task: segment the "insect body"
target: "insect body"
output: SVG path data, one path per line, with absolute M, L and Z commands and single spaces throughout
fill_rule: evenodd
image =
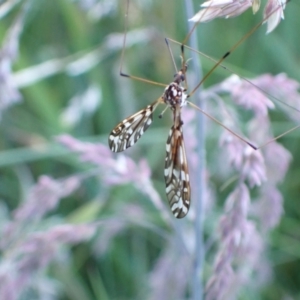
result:
M 170 107 L 173 113 L 173 125 L 170 130 L 166 145 L 166 154 L 164 175 L 166 186 L 166 192 L 171 209 L 176 218 L 183 218 L 189 210 L 191 193 L 190 189 L 189 176 L 186 156 L 183 138 L 181 114 L 181 107 L 186 105 L 187 94 L 185 92 L 186 90 L 181 85 L 185 77 L 181 69 L 175 76 L 174 81 L 167 86 L 162 96 L 152 104 L 120 122 L 111 132 L 109 136 L 109 146 L 112 151 L 117 152 L 121 152 L 134 145 L 148 128 L 151 124 L 153 119 L 153 113 L 159 103 L 164 103 Z M 187 66 L 184 67 L 186 72 Z
M 264 144 L 263 146 L 257 147 L 210 115 L 187 99 L 194 94 L 203 83 L 214 71 L 219 66 L 229 70 L 221 64 L 232 52 L 261 26 L 265 22 L 274 14 L 282 11 L 282 5 L 278 5 L 260 22 L 255 26 L 225 53 L 206 74 L 190 92 L 186 95 L 186 89 L 181 85 L 185 81 L 185 76 L 187 69 L 186 61 L 184 59 L 184 48 L 187 48 L 197 53 L 202 53 L 187 46 L 186 43 L 190 37 L 200 19 L 196 23 L 182 43 L 177 42 L 174 40 L 167 38 L 165 40 L 172 58 L 175 69 L 177 70 L 175 64 L 173 55 L 168 42 L 170 41 L 181 46 L 182 69 L 175 74 L 173 82 L 167 85 L 142 78 L 123 73 L 122 69 L 124 58 L 128 21 L 129 0 L 127 0 L 127 6 L 124 37 L 120 68 L 120 75 L 135 80 L 159 86 L 165 86 L 164 93 L 154 102 L 143 109 L 125 119 L 121 122 L 111 131 L 108 141 L 110 149 L 114 152 L 121 152 L 134 145 L 141 137 L 151 124 L 153 120 L 153 113 L 159 104 L 163 103 L 170 107 L 173 114 L 173 125 L 170 130 L 166 145 L 166 154 L 164 175 L 166 186 L 166 192 L 170 207 L 175 217 L 180 218 L 184 217 L 188 212 L 190 205 L 191 192 L 189 180 L 189 175 L 183 137 L 181 113 L 181 108 L 187 104 L 187 103 L 227 130 L 234 136 L 238 138 L 255 150 L 256 150 L 282 136 L 281 135 Z M 300 125 L 292 129 L 299 128 Z

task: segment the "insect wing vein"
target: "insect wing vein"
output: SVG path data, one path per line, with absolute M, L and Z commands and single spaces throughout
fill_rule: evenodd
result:
M 169 135 L 166 146 L 165 174 L 166 192 L 168 199 L 170 207 L 175 217 L 179 218 L 183 218 L 188 212 L 190 204 L 190 196 L 191 194 L 188 168 L 185 150 L 182 129 L 182 125 L 177 126 L 179 127 L 172 126 Z
M 129 117 L 125 119 L 116 126 L 111 132 L 109 136 L 109 145 L 110 149 L 114 152 L 121 152 L 134 145 L 144 133 L 148 128 L 151 124 L 153 119 L 153 113 L 157 106 L 159 102 L 157 99 L 157 101 Z

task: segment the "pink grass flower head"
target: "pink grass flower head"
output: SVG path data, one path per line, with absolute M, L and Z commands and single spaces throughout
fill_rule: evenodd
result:
M 204 8 L 201 10 L 188 21 L 195 22 L 205 22 L 210 21 L 218 17 L 223 17 L 227 18 L 236 16 L 242 13 L 253 5 L 251 0 L 234 1 L 236 0 L 212 0 L 204 2 L 204 3 L 200 6 Z
M 150 281 L 151 293 L 148 299 L 152 300 L 163 299 L 185 299 L 184 295 L 186 291 L 186 286 L 188 282 L 191 265 L 191 260 L 189 256 L 178 247 L 178 239 L 171 239 L 165 250 L 157 261 L 150 275 Z
M 252 212 L 260 221 L 261 227 L 265 232 L 272 229 L 278 225 L 284 212 L 283 203 L 283 198 L 281 194 L 277 188 L 272 185 L 264 185 L 260 192 L 261 196 L 260 196 L 259 200 L 253 203 Z
M 224 215 L 221 217 L 219 225 L 220 235 L 220 249 L 215 259 L 212 275 L 206 286 L 206 299 L 235 299 L 234 294 L 238 291 L 239 287 L 249 280 L 249 272 L 252 272 L 257 264 L 263 249 L 263 241 L 257 230 L 255 223 L 248 219 L 249 210 L 251 206 L 249 190 L 245 184 L 241 183 L 235 189 L 228 197 L 226 201 Z
M 63 246 L 76 244 L 85 241 L 90 240 L 95 233 L 96 229 L 94 225 L 84 225 L 58 225 L 42 232 L 34 233 L 22 236 L 17 244 L 5 250 L 5 260 L 2 261 L 0 265 L 0 278 L 1 282 L 0 287 L 0 291 L 1 299 L 14 300 L 20 299 L 21 295 L 27 290 L 32 288 L 36 289 L 39 282 L 42 278 L 39 277 L 42 269 L 47 267 L 50 262 L 58 259 L 61 254 L 60 248 Z
M 208 282 L 206 288 L 206 299 L 226 299 L 225 296 L 234 288 L 234 284 L 238 279 L 236 275 L 238 270 L 237 269 L 233 270 L 233 264 L 241 248 L 246 246 L 247 242 L 247 229 L 250 225 L 247 219 L 250 202 L 249 190 L 245 184 L 239 184 L 233 192 L 228 197 L 225 206 L 225 213 L 220 220 L 219 226 L 220 234 L 220 249 L 214 264 L 212 276 Z
M 146 161 L 142 160 L 137 164 L 130 158 L 120 153 L 116 158 L 108 147 L 100 143 L 96 144 L 86 142 L 82 142 L 68 135 L 62 135 L 56 138 L 61 143 L 70 149 L 80 154 L 81 154 L 81 160 L 101 167 L 104 181 L 109 185 L 126 184 L 124 183 L 133 182 L 137 185 L 143 186 L 143 183 L 149 179 L 151 175 L 151 171 Z
M 46 266 L 51 260 L 55 255 L 56 249 L 60 244 L 69 243 L 71 244 L 80 241 L 81 237 L 80 231 L 83 228 L 75 228 L 71 225 L 61 225 L 41 233 L 35 233 L 29 236 L 27 240 L 22 243 L 19 248 L 23 254 L 17 259 L 19 267 L 21 273 L 31 273 L 37 270 Z M 78 231 L 74 229 L 78 229 Z
M 267 26 L 267 33 L 269 33 L 274 30 L 279 23 L 281 19 L 284 19 L 284 14 L 283 12 L 285 8 L 287 0 L 269 0 L 266 5 L 264 13 L 264 18 L 268 17 L 267 22 L 266 20 Z
M 221 146 L 225 147 L 229 162 L 241 173 L 242 178 L 248 181 L 251 187 L 260 186 L 266 179 L 266 169 L 264 159 L 260 151 L 257 151 L 253 149 L 240 140 L 232 136 L 229 132 L 224 132 L 221 138 Z
M 90 163 L 95 165 L 99 168 L 99 172 L 102 176 L 102 180 L 106 183 L 107 186 L 112 186 L 122 184 L 131 183 L 141 192 L 147 195 L 161 213 L 162 211 L 164 217 L 168 219 L 168 213 L 166 213 L 166 208 L 157 192 L 153 186 L 151 180 L 151 170 L 146 160 L 142 159 L 139 163 L 135 163 L 132 159 L 125 155 L 121 154 L 115 156 L 107 146 L 99 143 L 98 144 L 94 144 L 87 142 L 83 142 L 68 135 L 62 135 L 56 138 L 61 143 L 73 151 L 80 154 L 81 161 Z
M 228 92 L 231 96 L 233 101 L 238 105 L 248 110 L 252 110 L 256 115 L 265 115 L 268 113 L 268 109 L 272 109 L 275 107 L 272 101 L 268 99 L 268 97 L 253 85 L 246 81 L 241 79 L 237 75 L 233 75 L 221 83 L 220 87 L 224 92 Z
M 2 228 L 1 233 L 2 238 L 0 242 L 0 249 L 4 249 L 16 239 L 18 239 L 23 230 L 25 225 L 31 225 L 42 220 L 42 219 L 47 213 L 56 208 L 62 198 L 67 196 L 77 189 L 80 183 L 77 177 L 73 176 L 63 180 L 55 180 L 45 175 L 44 175 L 39 178 L 39 182 L 30 189 L 23 203 L 14 211 L 12 220 L 9 222 Z
M 235 280 L 235 276 L 236 276 L 231 266 L 227 264 L 226 266 L 225 266 L 219 271 L 217 276 L 213 275 L 208 282 L 206 286 L 206 295 L 205 299 L 207 300 L 226 299 L 226 296 L 232 285 Z
M 251 7 L 254 14 L 259 10 L 260 6 L 260 0 L 209 0 L 201 5 L 202 8 L 198 13 L 192 17 L 189 21 L 196 22 L 205 22 L 210 21 L 216 18 L 221 17 L 228 18 L 238 16 Z M 267 33 L 268 33 L 275 29 L 278 24 L 279 24 L 280 20 L 284 18 L 283 10 L 285 9 L 286 0 L 269 0 L 265 8 L 264 15 L 264 19 L 266 19 L 267 27 Z
M 79 187 L 80 181 L 75 177 L 71 177 L 67 179 L 63 180 L 55 180 L 43 174 L 39 179 L 38 183 L 30 190 L 23 205 L 20 206 L 14 213 L 14 219 L 21 221 L 31 220 L 33 219 L 37 220 L 41 218 L 48 212 L 54 209 L 58 204 L 61 198 L 65 197 L 70 194 L 74 191 Z
M 268 181 L 274 183 L 272 184 L 276 184 L 281 183 L 284 179 L 289 167 L 292 157 L 289 151 L 285 149 L 282 145 L 276 142 L 272 142 L 272 143 L 268 145 L 263 149 L 264 153 L 265 161 L 267 168 L 267 173 Z
M 250 197 L 248 188 L 243 184 L 241 184 L 229 195 L 226 201 L 225 208 L 225 215 L 220 221 L 220 230 L 222 239 L 228 239 L 228 237 L 236 234 L 231 230 L 235 227 L 238 228 L 242 228 L 247 217 L 250 203 Z M 236 236 L 233 240 L 237 241 L 240 239 Z
M 276 75 L 266 74 L 259 76 L 253 80 L 251 80 L 254 84 L 271 95 L 275 97 L 279 100 L 284 102 L 286 105 L 284 105 L 281 105 L 279 101 L 274 102 L 275 104 L 286 112 L 289 117 L 298 122 L 299 118 L 300 104 L 300 92 L 299 94 L 300 85 L 297 81 L 293 79 L 288 77 L 285 73 L 281 73 Z M 296 109 L 290 109 L 286 106 L 287 105 L 291 107 Z
M 245 146 L 243 142 L 238 139 L 230 134 L 229 132 L 225 131 L 224 132 L 221 136 L 220 141 L 220 147 L 225 147 L 226 153 L 227 158 L 229 162 L 235 169 L 239 169 L 242 167 L 244 155 L 244 150 Z
M 264 159 L 261 152 L 253 149 L 249 147 L 248 146 L 245 150 L 244 155 L 244 163 L 242 171 L 242 176 L 248 180 L 250 187 L 259 186 L 267 179 L 266 174 L 266 169 L 264 161 Z

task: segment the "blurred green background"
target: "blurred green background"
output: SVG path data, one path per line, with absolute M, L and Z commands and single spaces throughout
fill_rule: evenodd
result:
M 109 131 L 121 120 L 152 102 L 162 94 L 162 88 L 119 77 L 121 47 L 126 1 L 105 0 L 101 1 L 39 0 L 33 1 L 27 15 L 20 41 L 19 56 L 13 67 L 19 80 L 29 80 L 31 75 L 21 74 L 21 70 L 31 70 L 35 66 L 47 62 L 52 63 L 50 67 L 44 65 L 42 69 L 51 73 L 43 78 L 43 71 L 32 83 L 20 82 L 23 101 L 2 112 L 0 131 L 0 193 L 10 211 L 19 205 L 25 189 L 34 183 L 40 175 L 45 174 L 60 178 L 85 169 L 75 156 L 55 143 L 53 137 L 66 133 L 87 141 L 107 143 Z M 153 209 L 140 194 L 139 204 L 149 211 L 155 221 L 156 230 L 132 225 L 127 227 L 113 238 L 104 254 L 97 256 L 91 249 L 92 242 L 74 247 L 71 252 L 71 264 L 67 270 L 55 265 L 47 271 L 64 285 L 61 299 L 145 299 L 144 295 L 139 294 L 142 290 L 146 291 L 147 274 L 160 254 L 165 250 L 167 237 L 162 236 L 172 230 L 163 226 L 153 214 Z M 181 42 L 187 33 L 187 18 L 184 1 L 132 0 L 129 11 L 129 35 L 133 29 L 145 30 L 141 36 L 132 34 L 132 46 L 127 46 L 124 67 L 126 73 L 164 83 L 171 82 L 174 71 L 164 38 L 169 37 Z M 299 130 L 284 136 L 280 141 L 294 156 L 290 169 L 280 188 L 284 196 L 284 215 L 280 224 L 271 234 L 266 255 L 271 262 L 274 273 L 274 278 L 257 293 L 263 299 L 300 299 L 299 287 L 300 283 L 300 204 L 300 183 Z M 296 0 L 287 5 L 284 21 L 269 35 L 265 34 L 266 29 L 263 25 L 228 58 L 227 64 L 241 75 L 250 77 L 266 73 L 278 74 L 282 72 L 299 81 L 300 47 L 299 33 L 300 23 L 300 5 Z M 198 26 L 199 50 L 216 58 L 221 57 L 230 47 L 262 18 L 262 7 L 255 17 L 250 10 L 235 19 L 221 19 Z M 159 121 L 155 115 L 153 126 L 134 149 L 129 152 L 135 161 L 145 157 L 151 167 L 153 183 L 164 198 L 164 182 L 162 168 L 165 152 L 165 141 L 170 125 L 168 117 Z M 85 181 L 80 193 L 63 200 L 54 215 L 75 222 L 84 214 L 84 221 L 92 221 L 103 217 L 102 213 L 87 212 L 87 204 L 96 200 L 100 188 L 96 180 L 90 179 Z M 137 192 L 131 185 L 123 185 L 110 191 L 109 197 L 112 206 L 130 204 Z M 79 101 L 77 105 L 77 120 L 69 119 L 66 110 L 74 96 L 83 94 L 92 86 L 97 95 L 95 102 L 84 104 Z M 0 36 L 4 36 L 20 10 L 19 4 L 0 21 Z M 275 120 L 272 128 L 278 134 L 294 125 L 290 120 L 282 117 Z M 217 199 L 216 219 L 204 220 L 207 232 L 216 226 L 210 224 L 217 221 L 218 212 L 222 210 L 224 199 Z M 203 85 L 208 86 L 217 82 L 224 77 L 224 71 L 217 70 Z M 215 136 L 207 136 L 207 153 L 215 148 L 218 141 Z M 79 65 L 78 59 L 88 54 L 94 54 L 90 66 L 86 61 Z M 204 74 L 211 67 L 211 63 L 200 57 Z M 172 45 L 177 62 L 180 52 L 177 46 Z M 194 9 L 198 9 L 200 2 L 194 0 Z M 259 299 L 244 295 L 240 299 Z M 208 160 L 208 168 L 215 162 Z

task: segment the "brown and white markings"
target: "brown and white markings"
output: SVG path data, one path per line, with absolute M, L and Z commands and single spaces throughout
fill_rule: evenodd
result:
M 121 152 L 134 145 L 141 137 L 151 124 L 153 120 L 153 113 L 159 104 L 164 103 L 172 110 L 173 116 L 173 125 L 170 130 L 166 145 L 166 153 L 164 174 L 166 187 L 166 193 L 172 213 L 178 218 L 183 218 L 188 212 L 190 206 L 191 196 L 191 192 L 188 168 L 184 143 L 182 127 L 183 123 L 181 119 L 181 108 L 188 103 L 250 146 L 254 149 L 258 149 L 256 147 L 195 105 L 187 100 L 201 85 L 224 60 L 248 37 L 275 12 L 280 9 L 280 5 L 244 36 L 218 61 L 189 94 L 186 93 L 186 89 L 181 85 L 185 81 L 185 76 L 187 69 L 187 65 L 184 56 L 184 46 L 195 52 L 200 53 L 188 47 L 183 43 L 181 44 L 182 60 L 182 67 L 180 71 L 176 72 L 173 82 L 168 85 L 129 75 L 122 72 L 126 39 L 127 27 L 127 18 L 125 24 L 125 30 L 121 60 L 120 75 L 131 79 L 165 87 L 163 94 L 155 102 L 120 122 L 111 132 L 108 139 L 110 149 L 114 152 Z M 167 45 L 169 49 L 168 41 L 179 44 L 171 39 L 166 39 Z M 127 2 L 127 11 L 126 15 L 128 16 L 128 12 L 129 2 Z M 190 36 L 195 27 L 194 27 L 185 40 Z M 173 63 L 174 60 L 171 52 Z
M 170 130 L 166 145 L 166 153 L 164 174 L 166 186 L 166 192 L 171 210 L 175 217 L 180 218 L 184 217 L 188 212 L 190 205 L 191 191 L 190 187 L 188 167 L 185 150 L 182 128 L 183 123 L 181 119 L 180 112 L 180 108 L 175 108 L 174 115 L 174 124 Z
M 166 145 L 166 154 L 164 175 L 166 186 L 166 192 L 171 209 L 175 217 L 180 218 L 184 217 L 187 213 L 189 209 L 191 195 L 188 169 L 182 129 L 181 111 L 181 107 L 185 105 L 187 96 L 184 89 L 181 84 L 184 80 L 183 70 L 180 70 L 175 76 L 174 81 L 165 88 L 163 95 L 152 104 L 143 109 L 119 123 L 111 132 L 109 136 L 109 146 L 112 151 L 117 152 L 121 152 L 134 145 L 148 128 L 151 124 L 153 119 L 153 113 L 159 103 L 164 103 L 170 107 L 173 113 L 173 119 L 174 123 L 169 134 Z M 185 71 L 188 68 L 185 65 Z
M 148 128 L 151 124 L 153 119 L 153 113 L 159 103 L 160 97 L 157 101 L 136 113 L 125 119 L 116 126 L 111 132 L 109 136 L 109 145 L 110 149 L 114 152 L 121 152 L 134 145 Z

